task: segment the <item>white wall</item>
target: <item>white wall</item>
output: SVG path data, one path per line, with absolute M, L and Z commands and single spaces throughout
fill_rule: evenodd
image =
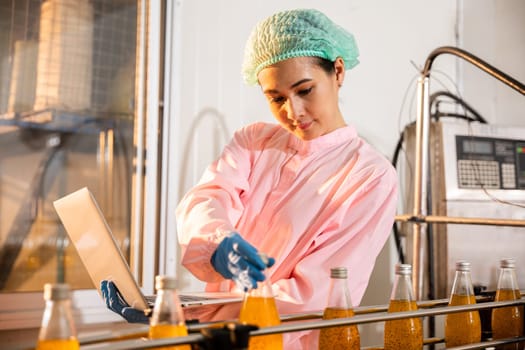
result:
M 461 44 L 464 49 L 476 55 L 503 72 L 522 83 L 525 83 L 525 1 L 521 0 L 462 0 L 460 4 L 460 9 L 464 14 L 462 23 L 460 24 Z M 464 91 L 463 97 L 470 104 L 486 119 L 492 124 L 525 126 L 525 100 L 524 96 L 470 64 L 462 64 L 461 68 L 462 72 Z

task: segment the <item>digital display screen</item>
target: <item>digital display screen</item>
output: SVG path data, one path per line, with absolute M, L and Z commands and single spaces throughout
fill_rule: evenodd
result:
M 463 152 L 466 153 L 487 154 L 492 154 L 493 152 L 493 143 L 491 142 L 476 140 L 468 140 L 464 139 L 462 143 L 463 143 Z

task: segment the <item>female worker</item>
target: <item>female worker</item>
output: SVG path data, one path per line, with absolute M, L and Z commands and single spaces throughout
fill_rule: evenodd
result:
M 367 286 L 375 261 L 391 230 L 397 201 L 397 176 L 389 162 L 359 137 L 353 126 L 347 124 L 339 108 L 338 93 L 345 79 L 345 71 L 358 64 L 358 50 L 352 35 L 317 10 L 300 10 L 278 12 L 256 25 L 246 45 L 243 72 L 246 83 L 259 85 L 278 124 L 258 123 L 249 125 L 237 131 L 218 159 L 207 168 L 199 183 L 184 196 L 177 209 L 178 236 L 182 251 L 182 264 L 199 279 L 207 282 L 206 291 L 225 291 L 256 286 L 256 281 L 264 279 L 264 269 L 276 295 L 279 314 L 321 310 L 326 303 L 330 267 L 342 266 L 348 267 L 352 302 L 359 304 Z M 205 321 L 238 318 L 240 305 L 229 304 L 218 308 L 201 309 L 187 316 Z M 293 332 L 284 335 L 286 349 L 310 348 L 315 332 Z M 271 259 L 263 260 L 258 252 L 266 253 Z

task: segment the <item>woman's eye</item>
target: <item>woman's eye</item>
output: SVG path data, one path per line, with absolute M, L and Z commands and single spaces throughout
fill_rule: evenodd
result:
M 275 98 L 271 98 L 270 102 L 274 103 L 278 103 L 279 104 L 283 102 L 284 102 L 284 98 L 282 97 L 273 97 Z
M 312 87 L 309 87 L 311 88 L 301 90 L 299 91 L 299 95 L 303 96 L 307 95 L 312 91 Z

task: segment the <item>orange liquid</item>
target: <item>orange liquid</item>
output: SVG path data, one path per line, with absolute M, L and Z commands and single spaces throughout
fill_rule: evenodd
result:
M 323 328 L 320 330 L 319 343 L 319 350 L 331 349 L 360 349 L 360 337 L 358 329 L 356 325 L 350 325 L 348 326 L 341 326 L 337 327 Z M 323 320 L 350 317 L 354 315 L 353 309 L 329 308 L 325 308 L 323 315 Z
M 155 325 L 150 327 L 149 332 L 149 338 L 152 339 L 166 338 L 173 337 L 184 336 L 188 335 L 187 328 L 183 325 L 158 324 L 160 325 Z M 191 345 L 176 345 L 178 346 L 161 347 L 155 349 L 170 350 L 191 350 Z
M 512 307 L 496 308 L 492 310 L 492 332 L 494 339 L 500 339 L 523 335 L 523 307 L 519 306 L 510 306 Z M 521 299 L 520 291 L 518 290 L 503 289 L 498 291 L 497 289 L 495 301 L 516 300 Z M 514 350 L 523 349 L 518 342 L 514 344 L 509 344 L 497 347 L 497 349 Z
M 79 350 L 79 343 L 77 339 L 56 339 L 54 340 L 41 340 L 37 342 L 36 350 Z
M 240 313 L 239 318 L 240 323 L 255 325 L 259 327 L 275 326 L 281 324 L 274 297 L 267 297 L 247 296 L 244 300 Z M 273 334 L 270 335 L 250 337 L 248 350 L 276 350 L 283 349 L 282 334 Z
M 481 338 L 481 325 L 479 313 L 478 311 L 469 311 L 467 312 L 455 313 L 447 314 L 445 324 L 445 342 L 447 347 L 463 345 L 473 343 L 480 342 Z M 468 296 L 464 295 L 452 295 L 449 305 L 452 306 L 459 305 L 476 304 L 475 295 Z
M 403 319 L 386 321 L 384 331 L 384 350 L 395 349 L 400 349 L 407 350 L 416 349 L 420 350 L 423 346 L 423 337 L 421 321 L 419 318 L 409 318 Z M 418 309 L 415 301 L 401 300 L 391 300 L 389 305 L 388 312 L 412 311 Z

